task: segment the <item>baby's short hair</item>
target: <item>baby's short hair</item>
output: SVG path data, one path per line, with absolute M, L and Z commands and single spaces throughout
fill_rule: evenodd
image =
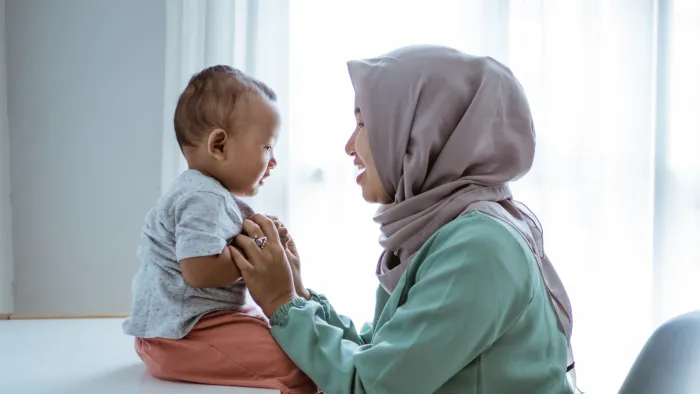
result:
M 205 69 L 193 76 L 180 96 L 176 108 L 174 118 L 174 125 L 176 137 L 181 149 L 185 146 L 195 146 L 198 138 L 218 128 L 233 132 L 235 108 L 241 98 L 250 93 L 257 93 L 272 101 L 276 101 L 276 94 L 272 89 L 262 82 L 251 77 L 239 70 L 227 65 L 216 65 Z

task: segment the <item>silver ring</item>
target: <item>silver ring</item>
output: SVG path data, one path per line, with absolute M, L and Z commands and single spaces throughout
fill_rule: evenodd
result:
M 261 249 L 263 249 L 265 246 L 267 242 L 268 238 L 264 236 L 262 237 L 255 237 L 254 240 L 257 246 Z

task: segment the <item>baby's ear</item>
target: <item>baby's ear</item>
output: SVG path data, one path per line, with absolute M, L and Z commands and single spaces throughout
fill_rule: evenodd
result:
M 228 140 L 228 135 L 226 131 L 222 129 L 216 129 L 210 133 L 207 143 L 208 150 L 209 154 L 213 156 L 216 160 L 221 160 L 225 159 L 225 153 L 224 149 L 225 145 Z

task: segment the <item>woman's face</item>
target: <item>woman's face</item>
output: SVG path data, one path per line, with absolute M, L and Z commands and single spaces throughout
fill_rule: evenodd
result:
M 346 143 L 345 150 L 348 155 L 354 158 L 354 163 L 358 170 L 359 174 L 356 179 L 356 181 L 362 189 L 363 198 L 368 202 L 373 203 L 389 204 L 393 201 L 386 193 L 382 185 L 371 153 L 370 146 L 362 115 L 358 107 L 355 109 L 356 127 L 350 138 Z

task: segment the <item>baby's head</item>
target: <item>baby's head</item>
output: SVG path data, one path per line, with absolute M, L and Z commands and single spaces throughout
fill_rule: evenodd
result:
M 275 105 L 276 95 L 270 88 L 263 83 L 230 66 L 219 65 L 207 68 L 192 77 L 179 99 L 175 110 L 174 123 L 177 140 L 190 168 L 195 169 L 216 179 L 232 193 L 238 196 L 253 196 L 276 165 L 273 150 L 278 134 L 279 116 Z

